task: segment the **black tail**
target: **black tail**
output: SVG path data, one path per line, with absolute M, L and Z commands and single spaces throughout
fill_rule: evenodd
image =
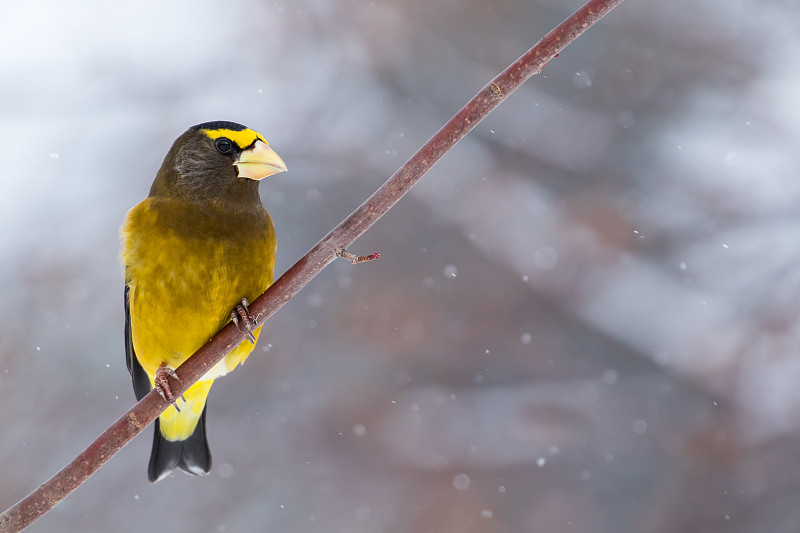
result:
M 190 474 L 197 475 L 207 474 L 211 468 L 211 456 L 206 437 L 206 408 L 204 407 L 202 414 L 194 431 L 185 441 L 170 441 L 162 436 L 158 419 L 156 420 L 154 438 L 148 470 L 148 477 L 151 482 L 156 482 L 170 474 L 174 468 L 178 467 Z

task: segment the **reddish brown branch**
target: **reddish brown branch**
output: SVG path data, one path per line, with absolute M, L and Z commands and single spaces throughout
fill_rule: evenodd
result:
M 343 256 L 352 261 L 359 262 L 376 257 L 347 255 L 341 253 L 382 216 L 449 150 L 526 80 L 536 73 L 588 28 L 623 0 L 590 0 L 480 91 L 384 184 L 367 200 L 296 263 L 265 292 L 250 305 L 250 311 L 259 325 L 270 317 L 336 257 Z M 67 496 L 164 411 L 169 405 L 155 391 L 151 391 L 93 442 L 84 452 L 32 493 L 0 515 L 0 533 L 21 531 Z M 244 334 L 230 323 L 176 370 L 183 384 L 172 392 L 179 396 L 244 339 Z

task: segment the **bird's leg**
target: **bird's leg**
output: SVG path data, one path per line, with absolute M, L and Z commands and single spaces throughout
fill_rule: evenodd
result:
M 156 374 L 154 378 L 154 387 L 160 396 L 166 401 L 173 404 L 177 399 L 170 386 L 168 377 L 171 377 L 178 381 L 181 385 L 182 383 L 175 370 L 167 366 L 163 361 L 156 371 Z M 180 411 L 176 404 L 175 406 L 176 410 Z
M 249 303 L 247 299 L 243 298 L 240 303 L 231 313 L 231 319 L 239 331 L 242 331 L 242 327 L 244 327 L 246 338 L 254 345 L 256 341 L 254 334 L 256 327 L 254 319 L 249 312 Z M 240 327 L 240 320 L 242 324 Z

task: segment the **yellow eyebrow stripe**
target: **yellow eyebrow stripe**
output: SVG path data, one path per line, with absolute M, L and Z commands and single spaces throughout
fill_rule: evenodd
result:
M 201 129 L 200 131 L 213 140 L 224 136 L 237 144 L 239 148 L 243 150 L 251 146 L 255 141 L 259 140 L 268 145 L 267 141 L 257 132 L 248 128 L 238 131 L 231 130 L 231 129 L 222 128 L 220 129 Z

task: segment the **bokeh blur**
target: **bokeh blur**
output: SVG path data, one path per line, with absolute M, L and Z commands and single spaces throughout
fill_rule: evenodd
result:
M 146 480 L 150 428 L 29 531 L 361 532 L 794 532 L 800 530 L 800 275 L 795 206 L 800 197 L 800 100 L 798 3 L 783 0 L 643 2 L 628 0 L 551 62 L 444 158 L 404 200 L 350 248 L 356 253 L 381 252 L 381 260 L 362 266 L 336 261 L 270 320 L 246 366 L 212 388 L 207 421 L 215 469 L 203 479 L 177 473 L 154 486 Z M 210 120 L 236 120 L 262 132 L 291 169 L 262 183 L 260 192 L 278 230 L 277 270 L 280 274 L 366 198 L 483 85 L 575 9 L 581 0 L 407 1 L 70 2 L 5 0 L 0 12 L 0 509 L 13 504 L 62 467 L 134 402 L 123 346 L 123 283 L 117 231 L 126 210 L 141 200 L 172 141 L 190 125 Z

